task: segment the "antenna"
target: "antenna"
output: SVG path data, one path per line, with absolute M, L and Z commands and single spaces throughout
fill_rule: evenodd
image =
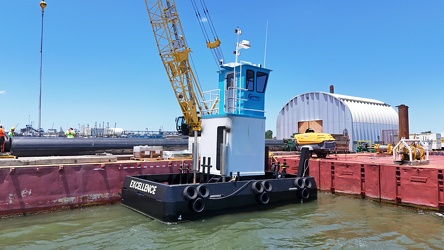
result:
M 264 56 L 264 68 L 266 68 L 266 58 L 267 48 L 268 32 L 268 20 L 267 18 L 266 28 L 265 41 Z

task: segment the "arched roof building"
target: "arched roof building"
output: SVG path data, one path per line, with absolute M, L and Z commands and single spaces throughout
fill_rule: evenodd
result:
M 303 133 L 308 127 L 312 128 L 317 132 L 321 132 L 333 134 L 342 134 L 347 133 L 350 140 L 350 150 L 355 152 L 357 140 L 369 140 L 373 143 L 384 140 L 385 143 L 392 142 L 397 134 L 399 121 L 397 112 L 389 105 L 383 102 L 377 100 L 322 92 L 309 92 L 297 96 L 284 105 L 278 115 L 276 125 L 276 135 L 277 139 L 291 138 L 294 133 Z

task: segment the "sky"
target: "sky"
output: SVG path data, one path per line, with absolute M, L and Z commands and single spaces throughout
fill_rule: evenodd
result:
M 389 1 L 321 0 L 306 1 L 292 0 L 269 0 L 221 1 L 207 0 L 206 5 L 219 38 L 222 42 L 222 51 L 226 62 L 235 60 L 233 52 L 236 42 L 235 27 L 242 29 L 241 39 L 249 40 L 252 48 L 241 51 L 240 59 L 262 65 L 273 70 L 270 76 L 266 96 L 266 129 L 276 133 L 276 121 L 278 113 L 289 100 L 303 93 L 320 91 L 329 92 L 330 85 L 334 85 L 335 93 L 378 100 L 389 104 L 397 111 L 396 106 L 403 104 L 409 107 L 410 134 L 426 131 L 444 132 L 444 1 L 396 0 Z M 41 103 L 41 123 L 44 130 L 52 128 L 65 130 L 69 127 L 116 127 L 128 130 L 154 130 L 175 131 L 175 118 L 182 114 L 160 59 L 145 6 L 144 1 L 97 0 L 84 2 L 47 0 L 43 20 L 43 40 L 41 53 L 42 12 L 38 0 L 2 1 L 0 20 L 0 123 L 7 128 L 14 126 L 22 129 L 28 123 L 38 128 L 40 86 L 42 86 Z M 203 91 L 217 88 L 217 66 L 206 44 L 190 0 L 177 0 L 177 8 L 191 54 L 195 72 Z M 42 77 L 40 82 L 40 66 L 42 66 Z

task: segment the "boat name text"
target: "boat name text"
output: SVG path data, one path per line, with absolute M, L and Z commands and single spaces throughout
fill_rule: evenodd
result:
M 259 101 L 262 99 L 260 97 L 252 94 L 249 94 L 248 97 L 249 100 L 255 101 Z
M 155 195 L 157 187 L 157 186 L 132 180 L 131 180 L 130 184 L 130 188 L 134 188 L 134 189 L 148 193 Z

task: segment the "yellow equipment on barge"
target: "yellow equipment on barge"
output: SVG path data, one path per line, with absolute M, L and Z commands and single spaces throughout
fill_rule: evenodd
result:
M 319 158 L 324 158 L 332 151 L 336 148 L 336 143 L 334 138 L 331 134 L 325 133 L 317 133 L 311 129 L 307 129 L 305 133 L 297 134 L 294 135 L 295 146 L 297 150 L 301 151 L 301 149 L 305 147 L 308 148 L 311 154 L 315 153 Z

